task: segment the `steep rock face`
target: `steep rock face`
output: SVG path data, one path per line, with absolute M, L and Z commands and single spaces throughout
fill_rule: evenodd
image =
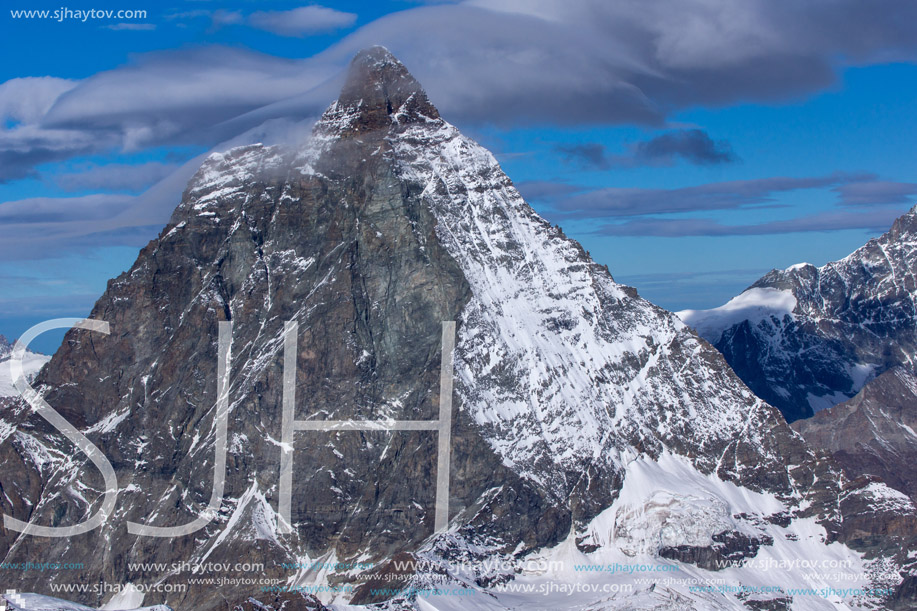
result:
M 682 317 L 722 352 L 733 369 L 756 394 L 781 410 L 788 421 L 809 417 L 815 412 L 852 398 L 868 380 L 894 366 L 912 366 L 917 342 L 917 213 L 913 210 L 897 219 L 890 230 L 845 258 L 819 267 L 804 263 L 768 273 L 738 297 L 717 310 L 681 312 Z
M 863 476 L 874 476 L 917 501 L 917 407 L 917 376 L 903 368 L 897 367 L 889 370 L 867 383 L 854 398 L 818 413 L 814 417 L 793 423 L 793 428 L 804 436 L 810 446 L 830 452 L 851 480 Z
M 753 526 L 774 513 L 805 525 L 814 541 L 862 540 L 872 555 L 900 566 L 915 524 L 912 505 L 890 507 L 884 485 L 854 489 L 830 463 L 817 458 L 774 409 L 753 395 L 712 348 L 673 315 L 639 298 L 527 206 L 492 155 L 440 118 L 417 82 L 387 51 L 377 48 L 357 55 L 342 94 L 317 123 L 310 141 L 297 150 L 251 145 L 211 156 L 193 178 L 168 226 L 140 254 L 133 268 L 110 283 L 91 316 L 111 323 L 110 336 L 72 330 L 36 383 L 46 399 L 100 447 L 114 466 L 120 489 L 116 512 L 102 528 L 71 539 L 42 539 L 0 531 L 3 556 L 10 560 L 49 557 L 83 561 L 80 574 L 50 576 L 57 581 L 186 584 L 188 575 L 171 563 L 245 562 L 265 564 L 257 576 L 290 588 L 323 580 L 342 586 L 359 582 L 360 572 L 307 569 L 314 561 L 352 561 L 382 567 L 405 554 L 418 554 L 449 579 L 483 589 L 508 580 L 517 572 L 481 569 L 472 577 L 449 568 L 452 561 L 518 560 L 571 539 L 579 551 L 616 549 L 615 531 L 631 553 L 658 558 L 662 549 L 704 545 L 786 535 L 781 525 Z M 39 524 L 65 525 L 79 522 L 100 506 L 101 477 L 67 441 L 18 403 L 5 406 L 0 456 L 3 512 Z M 431 420 L 438 417 L 441 321 L 458 320 L 455 360 L 449 532 L 432 537 L 437 433 L 426 431 L 296 432 L 291 535 L 277 530 L 284 321 L 298 322 L 295 416 L 301 420 Z M 191 535 L 168 540 L 127 534 L 127 521 L 167 526 L 187 523 L 207 507 L 214 475 L 217 326 L 232 321 L 229 447 L 222 506 L 207 526 Z M 260 588 L 248 582 L 194 587 L 159 598 L 178 608 L 211 609 L 258 594 Z M 633 483 L 645 468 L 674 483 L 660 512 L 652 489 Z M 22 574 L 19 589 L 45 591 L 48 575 Z M 735 599 L 713 593 L 706 608 L 729 608 Z M 703 497 L 677 486 L 683 480 L 708 488 Z M 859 501 L 848 521 L 839 499 Z M 84 592 L 81 602 L 98 606 L 106 597 Z M 747 501 L 755 493 L 768 505 L 767 514 Z M 399 585 L 423 582 L 424 576 L 399 575 Z M 610 530 L 600 526 L 610 514 L 621 517 Z M 353 600 L 371 602 L 379 596 L 364 591 Z M 801 542 L 790 554 L 812 554 Z

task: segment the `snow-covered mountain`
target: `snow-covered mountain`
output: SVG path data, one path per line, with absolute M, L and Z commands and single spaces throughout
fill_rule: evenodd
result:
M 895 366 L 913 367 L 917 344 L 917 211 L 913 210 L 897 219 L 890 230 L 843 259 L 818 267 L 805 263 L 769 272 L 731 302 L 712 310 L 678 312 L 680 317 L 720 350 L 741 379 L 760 397 L 780 409 L 790 422 L 852 398 L 868 380 Z
M 9 367 L 9 361 L 12 350 L 12 346 L 6 338 L 0 335 L 0 397 L 9 397 L 18 396 L 17 392 L 13 386 L 11 373 Z M 49 361 L 51 357 L 46 355 L 26 350 L 22 360 L 23 372 L 29 380 L 32 380 L 41 368 Z
M 75 539 L 47 539 L 0 532 L 3 562 L 49 557 L 83 562 L 82 580 L 187 586 L 137 602 L 206 611 L 232 604 L 261 608 L 281 589 L 317 597 L 337 610 L 376 602 L 388 609 L 617 609 L 882 608 L 910 597 L 905 576 L 915 562 L 907 553 L 917 541 L 917 511 L 908 498 L 877 481 L 852 482 L 831 461 L 816 455 L 773 408 L 744 386 L 719 354 L 678 318 L 639 297 L 527 205 L 492 155 L 444 120 L 405 67 L 381 47 L 357 55 L 343 90 L 301 148 L 247 146 L 210 156 L 191 181 L 169 224 L 95 304 L 91 318 L 110 322 L 109 337 L 73 330 L 36 382 L 42 395 L 110 457 L 120 489 L 114 514 L 101 528 Z M 92 466 L 74 459 L 70 445 L 18 402 L 6 408 L 0 438 L 0 506 L 3 512 L 36 524 L 75 525 L 101 506 L 103 482 Z M 438 433 L 426 430 L 300 431 L 286 443 L 282 437 L 284 360 L 296 363 L 294 417 L 299 420 L 430 421 L 440 416 L 442 321 L 456 321 L 448 528 L 434 533 Z M 227 462 L 218 460 L 218 323 L 232 322 Z M 241 561 L 261 565 L 256 574 L 220 572 L 221 584 L 191 582 L 182 567 Z M 202 528 L 187 536 L 157 539 L 127 533 L 127 522 L 175 527 L 199 515 L 209 516 Z M 291 533 L 279 527 L 281 452 L 293 455 Z M 71 575 L 21 573 L 17 588 L 41 592 Z M 286 321 L 295 321 L 299 331 L 288 360 L 284 356 Z M 801 562 L 840 563 L 844 571 L 799 571 Z M 87 591 L 78 602 L 100 607 L 107 599 Z M 223 494 L 212 495 L 212 481 L 225 471 Z

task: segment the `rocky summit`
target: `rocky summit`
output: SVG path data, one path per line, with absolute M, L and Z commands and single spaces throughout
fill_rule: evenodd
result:
M 172 609 L 340 609 L 373 603 L 388 609 L 474 608 L 709 609 L 818 608 L 852 594 L 801 594 L 796 589 L 847 586 L 842 579 L 797 570 L 801 560 L 843 562 L 861 590 L 846 608 L 880 608 L 890 600 L 907 602 L 917 514 L 910 500 L 880 482 L 852 480 L 829 458 L 810 449 L 777 411 L 747 388 L 716 350 L 674 315 L 640 298 L 526 204 L 492 155 L 441 118 L 421 87 L 398 60 L 378 46 L 356 55 L 341 94 L 299 147 L 246 146 L 211 155 L 192 179 L 169 223 L 97 300 L 90 318 L 108 323 L 108 332 L 73 329 L 34 383 L 41 397 L 101 451 L 117 479 L 117 497 L 105 522 L 81 535 L 45 538 L 6 527 L 0 533 L 0 556 L 5 563 L 48 558 L 77 567 L 66 571 L 4 573 L 11 587 L 95 607 L 120 604 L 124 591 L 143 592 L 132 605 L 168 604 Z M 33 526 L 75 526 L 104 509 L 109 479 L 68 439 L 20 400 L 4 407 L 0 441 L 0 510 Z M 642 574 L 605 569 L 614 566 L 668 566 L 680 579 L 641 584 Z M 292 463 L 289 522 L 282 509 L 282 459 Z M 189 533 L 161 537 L 138 534 L 138 525 L 165 528 L 191 524 Z M 693 587 L 714 577 L 760 589 Z M 301 425 L 285 442 L 284 405 Z M 437 512 L 448 500 L 447 524 L 437 530 Z M 448 349 L 450 322 L 456 322 L 454 351 Z M 443 468 L 448 468 L 449 484 L 441 496 Z M 440 461 L 443 434 L 451 451 Z

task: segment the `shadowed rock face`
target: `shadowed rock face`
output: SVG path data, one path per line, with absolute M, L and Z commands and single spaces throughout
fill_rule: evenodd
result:
M 527 206 L 491 155 L 441 119 L 414 78 L 383 48 L 358 54 L 342 94 L 317 123 L 311 141 L 295 150 L 253 145 L 210 156 L 192 180 L 166 229 L 141 252 L 131 270 L 111 281 L 91 316 L 111 323 L 110 336 L 72 330 L 36 383 L 47 400 L 97 444 L 113 464 L 121 490 L 116 511 L 103 528 L 72 539 L 41 539 L 0 531 L 0 555 L 9 561 L 45 558 L 84 562 L 83 570 L 49 576 L 58 582 L 187 584 L 188 572 L 169 569 L 172 563 L 263 563 L 254 574 L 213 574 L 303 583 L 308 572 L 281 563 L 362 562 L 370 580 L 383 578 L 395 557 L 478 561 L 490 557 L 516 558 L 567 538 L 612 504 L 621 488 L 625 465 L 639 455 L 681 454 L 700 472 L 775 495 L 798 517 L 817 517 L 831 539 L 862 541 L 874 555 L 898 555 L 913 532 L 913 507 L 874 512 L 875 489 L 851 489 L 830 463 L 816 457 L 773 408 L 753 396 L 715 351 L 670 314 L 639 298 Z M 0 452 L 0 509 L 21 519 L 56 526 L 78 523 L 99 506 L 102 478 L 67 441 L 19 403 L 4 405 Z M 298 432 L 294 439 L 293 534 L 281 534 L 275 529 L 279 473 L 284 322 L 297 321 L 296 419 L 431 420 L 438 416 L 441 322 L 458 320 L 455 360 L 449 533 L 432 537 L 437 433 L 426 431 Z M 205 529 L 173 540 L 127 534 L 127 521 L 168 527 L 188 523 L 208 504 L 214 475 L 217 327 L 222 320 L 233 323 L 227 485 L 220 509 Z M 260 592 L 260 585 L 196 586 L 160 597 L 178 609 L 223 609 Z M 16 586 L 23 591 L 46 591 L 49 574 L 22 573 Z M 478 586 L 512 579 L 513 571 L 477 575 Z M 330 576 L 332 584 L 360 585 L 354 574 Z M 107 597 L 84 592 L 81 602 L 98 606 Z M 850 519 L 837 509 L 841 497 L 853 507 Z
M 810 446 L 830 452 L 851 480 L 864 476 L 876 477 L 917 501 L 917 390 L 917 376 L 898 366 L 884 373 L 866 384 L 855 397 L 832 408 L 819 412 L 812 418 L 793 423 L 793 428 L 803 435 Z

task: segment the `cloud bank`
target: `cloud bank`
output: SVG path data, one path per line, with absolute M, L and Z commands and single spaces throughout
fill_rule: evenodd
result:
M 472 0 L 459 3 L 420 6 L 378 18 L 313 57 L 289 59 L 237 48 L 210 46 L 140 54 L 123 66 L 76 81 L 51 77 L 13 79 L 0 85 L 0 182 L 35 176 L 42 165 L 83 156 L 182 145 L 210 148 L 252 133 L 275 121 L 303 121 L 318 114 L 336 96 L 342 72 L 356 51 L 375 44 L 386 44 L 416 75 L 445 116 L 461 125 L 556 125 L 579 126 L 633 124 L 662 128 L 671 114 L 685 108 L 790 99 L 822 90 L 843 67 L 917 58 L 917 2 L 888 0 L 879 11 L 867 0 L 834 0 L 830 6 L 793 0 L 659 0 L 655 2 L 586 0 L 572 4 L 558 0 Z M 542 197 L 550 189 L 560 215 L 630 219 L 605 231 L 666 235 L 676 232 L 672 220 L 631 218 L 649 215 L 774 205 L 773 194 L 791 189 L 834 188 L 843 204 L 858 206 L 906 201 L 914 194 L 908 184 L 837 175 L 811 178 L 776 178 L 715 184 L 671 190 L 599 189 L 541 184 Z M 92 244 L 94 237 L 121 232 L 129 242 L 162 221 L 178 202 L 174 186 L 166 197 L 154 187 L 144 199 L 72 198 L 62 202 L 32 201 L 28 204 L 49 214 L 46 226 L 23 214 L 21 202 L 4 202 L 10 220 L 0 235 L 1 250 L 10 256 L 36 249 L 27 232 L 35 231 L 42 244 Z M 615 157 L 596 144 L 568 150 L 570 157 L 602 168 L 619 165 L 726 164 L 738 159 L 728 143 L 699 130 L 675 130 L 634 145 L 627 155 Z M 352 26 L 357 16 L 314 5 L 281 12 L 260 11 L 251 14 L 205 11 L 215 22 L 260 28 L 289 37 Z M 147 164 L 134 170 L 92 169 L 83 177 L 61 176 L 58 183 L 65 189 L 135 190 L 162 176 L 166 169 Z M 798 222 L 792 227 L 840 227 L 856 217 L 821 217 Z M 710 236 L 734 230 L 695 219 L 682 230 Z M 115 210 L 120 200 L 125 208 L 104 228 L 87 220 Z M 188 180 L 184 168 L 168 180 Z
M 49 139 L 61 140 L 60 130 L 71 130 L 70 139 L 99 151 L 117 147 L 127 150 L 166 144 L 213 144 L 230 137 L 226 121 L 239 133 L 258 124 L 244 119 L 256 110 L 258 119 L 276 118 L 295 110 L 301 117 L 315 114 L 335 96 L 330 84 L 357 50 L 376 44 L 386 44 L 416 74 L 444 114 L 460 124 L 639 124 L 661 127 L 672 112 L 699 105 L 720 106 L 737 102 L 782 100 L 814 92 L 833 82 L 840 67 L 898 59 L 912 61 L 917 53 L 917 5 L 909 0 L 888 0 L 879 11 L 867 0 L 836 0 L 829 5 L 782 0 L 660 0 L 656 2 L 587 0 L 573 4 L 554 0 L 475 0 L 457 4 L 422 6 L 388 15 L 359 28 L 324 52 L 310 58 L 288 59 L 227 47 L 194 48 L 142 55 L 129 64 L 79 81 L 14 79 L 0 86 L 0 109 L 32 129 L 13 138 L 25 148 L 23 161 L 10 168 L 2 162 L 11 135 L 0 140 L 0 180 L 23 176 L 38 163 L 85 153 L 84 145 L 47 147 Z M 352 25 L 356 16 L 313 5 L 282 12 L 257 12 L 249 16 L 226 14 L 223 23 L 247 22 L 287 36 Z M 730 151 L 705 140 L 703 132 L 667 135 L 636 150 L 636 157 L 667 161 L 678 157 L 697 164 L 730 161 Z M 37 103 L 10 102 L 29 99 Z

